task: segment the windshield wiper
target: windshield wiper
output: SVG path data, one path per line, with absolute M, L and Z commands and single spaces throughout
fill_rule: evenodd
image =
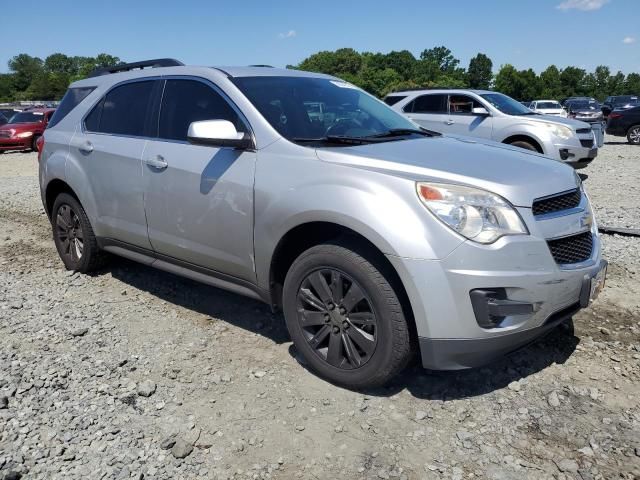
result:
M 399 128 L 392 128 L 385 132 L 368 136 L 364 138 L 384 138 L 402 136 L 407 135 L 416 134 L 424 136 L 440 136 L 441 134 L 437 132 L 425 129 Z
M 337 135 L 327 135 L 327 136 L 315 138 L 309 138 L 293 137 L 291 140 L 298 143 L 320 143 L 337 144 L 356 145 L 360 145 L 372 143 L 376 142 L 376 139 L 369 137 L 353 137 Z

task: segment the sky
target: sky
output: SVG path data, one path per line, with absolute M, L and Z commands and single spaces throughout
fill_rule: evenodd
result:
M 493 59 L 494 70 L 508 62 L 520 69 L 532 68 L 539 73 L 551 64 L 561 67 L 572 65 L 592 71 L 597 65 L 608 65 L 612 71 L 640 72 L 640 22 L 632 20 L 640 0 L 470 0 L 381 2 L 377 0 L 324 0 L 320 1 L 240 0 L 220 2 L 213 0 L 134 0 L 70 1 L 2 0 L 2 17 L 22 19 L 16 22 L 3 22 L 3 39 L 0 43 L 0 72 L 8 72 L 7 62 L 14 55 L 25 53 L 43 58 L 52 53 L 93 56 L 104 51 L 129 62 L 169 56 L 191 65 L 234 65 L 267 64 L 279 67 L 298 63 L 312 53 L 346 47 L 362 51 L 386 52 L 407 49 L 418 57 L 422 50 L 441 45 L 448 47 L 464 66 L 479 51 Z

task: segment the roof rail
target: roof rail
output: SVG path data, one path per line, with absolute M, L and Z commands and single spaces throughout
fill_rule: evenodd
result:
M 135 69 L 151 68 L 175 66 L 183 66 L 184 64 L 177 60 L 169 58 L 161 58 L 159 59 L 154 59 L 130 63 L 126 63 L 108 67 L 101 67 L 94 70 L 89 74 L 88 78 L 100 76 L 120 72 L 129 71 Z
M 264 64 L 257 64 L 253 65 L 249 65 L 249 67 L 259 67 L 270 68 L 274 68 L 273 66 Z
M 426 90 L 450 90 L 454 89 L 469 90 L 464 88 L 448 87 L 415 87 L 413 88 L 402 89 L 389 93 L 392 94 L 403 92 L 419 91 Z

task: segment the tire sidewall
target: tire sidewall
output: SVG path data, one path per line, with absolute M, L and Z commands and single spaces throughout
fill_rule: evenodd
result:
M 72 196 L 63 192 L 56 199 L 53 205 L 51 223 L 55 246 L 61 259 L 68 270 L 81 271 L 87 270 L 90 262 L 91 255 L 96 253 L 91 251 L 91 243 L 88 236 L 93 234 L 86 214 L 78 201 Z M 75 213 L 78 217 L 81 224 L 83 236 L 83 251 L 82 256 L 78 261 L 74 261 L 63 253 L 62 249 L 62 245 L 58 238 L 56 227 L 56 218 L 59 207 L 65 204 L 68 205 Z
M 34 135 L 31 142 L 31 150 L 33 151 L 37 151 L 37 140 L 42 136 L 40 135 Z
M 313 370 L 333 382 L 345 386 L 356 387 L 368 385 L 371 379 L 376 377 L 382 368 L 392 361 L 394 344 L 392 322 L 392 317 L 403 314 L 393 311 L 385 300 L 389 296 L 362 266 L 352 261 L 346 256 L 316 249 L 311 249 L 316 251 L 303 253 L 293 264 L 285 280 L 283 292 L 283 307 L 286 324 L 295 346 L 303 355 Z M 320 357 L 309 345 L 298 320 L 297 303 L 297 293 L 304 278 L 312 272 L 324 268 L 333 268 L 345 273 L 358 283 L 368 297 L 377 320 L 377 343 L 374 353 L 366 364 L 358 369 L 346 370 L 332 366 Z
M 631 139 L 631 132 L 635 129 L 636 129 L 640 130 L 640 125 L 635 125 L 628 129 L 627 138 L 628 142 L 632 145 L 640 145 L 640 140 L 637 142 L 633 142 Z
M 534 152 L 537 152 L 537 149 L 531 144 L 525 141 L 518 140 L 518 141 L 513 142 L 509 145 L 520 148 Z

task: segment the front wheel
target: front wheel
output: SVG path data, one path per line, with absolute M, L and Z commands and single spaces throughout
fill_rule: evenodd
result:
M 627 138 L 629 143 L 635 145 L 640 145 L 640 125 L 635 125 L 637 126 L 632 126 L 629 130 L 627 134 Z
M 331 382 L 350 388 L 369 388 L 385 384 L 405 367 L 411 356 L 409 327 L 397 294 L 384 272 L 385 268 L 363 249 L 344 243 L 336 242 L 315 246 L 304 252 L 295 260 L 286 276 L 283 292 L 283 304 L 286 324 L 295 346 L 314 371 Z
M 31 150 L 35 152 L 37 152 L 38 151 L 37 142 L 40 137 L 40 135 L 34 135 L 32 139 L 31 146 Z
M 532 151 L 537 152 L 537 150 L 535 146 L 530 143 L 526 141 L 520 140 L 516 141 L 514 141 L 510 143 L 510 145 L 528 150 Z

